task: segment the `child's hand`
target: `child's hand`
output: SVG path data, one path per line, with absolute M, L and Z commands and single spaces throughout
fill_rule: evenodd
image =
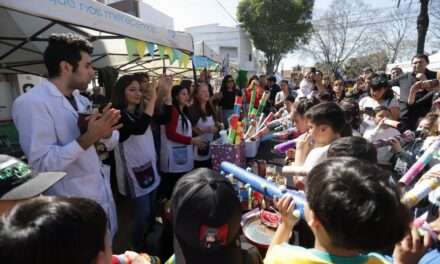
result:
M 123 254 L 131 261 L 128 263 L 137 264 L 149 264 L 151 263 L 151 259 L 150 256 L 144 253 L 138 253 L 131 251 L 127 251 Z
M 389 142 L 390 142 L 392 149 L 394 153 L 398 153 L 402 151 L 402 150 L 401 146 L 400 141 L 395 138 L 391 138 Z
M 430 247 L 431 243 L 431 238 L 428 232 L 422 237 L 419 235 L 417 230 L 413 227 L 410 232 L 402 241 L 397 244 L 394 249 L 393 256 L 394 264 L 417 264 L 418 262 L 426 252 L 429 247 Z
M 307 152 L 311 149 L 312 139 L 310 133 L 307 132 L 302 136 L 299 138 L 296 144 L 296 149 L 299 150 L 303 151 L 305 153 L 309 153 Z
M 295 206 L 295 203 L 293 199 L 290 195 L 286 194 L 280 199 L 275 201 L 275 206 L 281 215 L 282 221 L 282 223 L 291 228 L 298 222 L 299 218 L 295 217 L 293 213 L 293 210 Z

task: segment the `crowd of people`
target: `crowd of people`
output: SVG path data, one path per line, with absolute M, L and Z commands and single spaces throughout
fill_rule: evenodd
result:
M 70 264 L 111 263 L 250 263 L 376 263 L 440 263 L 437 240 L 440 236 L 439 191 L 434 191 L 415 208 L 410 208 L 402 202 L 402 195 L 412 187 L 399 184 L 400 177 L 440 138 L 440 89 L 436 73 L 428 70 L 429 58 L 423 54 L 412 57 L 413 71 L 406 73 L 396 66 L 389 75 L 366 68 L 354 83 L 332 79 L 313 67 L 302 76 L 293 76 L 292 80 L 278 80 L 273 76 L 252 76 L 246 87 L 238 87 L 232 75 L 225 75 L 219 89 L 213 88 L 206 73 L 196 83 L 186 79 L 178 83 L 167 75 L 155 80 L 143 73 L 123 75 L 115 82 L 108 104 L 97 88 L 91 101 L 83 95 L 95 74 L 91 62 L 92 44 L 76 35 L 53 35 L 43 55 L 49 78 L 15 100 L 13 107 L 13 119 L 19 133 L 20 144 L 29 165 L 11 157 L 0 155 L 0 259 L 2 263 L 66 263 Z M 228 125 L 237 95 L 243 97 L 244 109 L 250 104 L 253 90 L 255 94 L 254 108 L 258 107 L 264 93 L 270 93 L 264 112 L 288 123 L 297 130 L 296 148 L 288 150 L 285 166 L 293 171 L 305 171 L 306 175 L 292 173 L 292 187 L 305 193 L 307 204 L 302 218 L 294 214 L 295 202 L 288 194 L 275 200 L 274 208 L 282 217 L 266 255 L 242 242 L 240 225 L 242 208 L 234 188 L 227 178 L 212 170 L 210 145 Z M 128 252 L 112 256 L 112 242 L 118 230 L 117 212 L 111 187 L 128 198 L 134 209 Z M 167 222 L 171 227 L 171 235 L 156 242 L 168 247 L 157 252 L 148 252 L 145 239 L 152 231 L 162 201 L 169 201 L 171 215 Z M 431 232 L 418 232 L 411 220 L 427 212 Z M 423 171 L 440 177 L 439 157 L 435 155 Z M 111 151 L 113 162 L 106 166 L 101 153 Z M 116 186 L 111 186 L 111 175 L 116 177 Z

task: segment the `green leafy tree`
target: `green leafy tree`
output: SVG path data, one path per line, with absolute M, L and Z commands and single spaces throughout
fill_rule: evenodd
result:
M 266 69 L 268 74 L 272 74 L 278 70 L 279 63 L 284 55 L 298 47 L 300 44 L 307 44 L 312 27 L 311 19 L 313 10 L 314 0 L 241 0 L 238 7 L 237 14 L 238 19 L 242 26 L 249 34 L 256 48 L 264 52 L 267 60 Z

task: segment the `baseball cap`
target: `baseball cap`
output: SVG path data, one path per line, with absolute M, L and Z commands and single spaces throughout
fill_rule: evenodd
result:
M 0 200 L 18 200 L 31 198 L 40 194 L 46 190 L 65 176 L 65 172 L 48 172 L 38 173 L 32 172 L 29 165 L 13 157 L 6 155 L 0 155 Z
M 172 197 L 172 209 L 174 232 L 174 243 L 176 263 L 207 263 L 216 264 L 225 263 L 238 264 L 242 263 L 242 258 L 241 247 L 239 238 L 240 234 L 241 208 L 240 202 L 231 183 L 224 177 L 220 176 L 217 172 L 206 168 L 201 168 L 192 171 L 183 176 L 176 184 Z

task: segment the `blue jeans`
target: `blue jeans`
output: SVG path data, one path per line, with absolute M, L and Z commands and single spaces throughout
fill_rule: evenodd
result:
M 144 196 L 137 197 L 133 199 L 134 203 L 134 220 L 132 233 L 133 249 L 136 251 L 144 251 L 145 244 L 145 240 L 149 227 L 153 222 L 155 215 L 156 190 Z

